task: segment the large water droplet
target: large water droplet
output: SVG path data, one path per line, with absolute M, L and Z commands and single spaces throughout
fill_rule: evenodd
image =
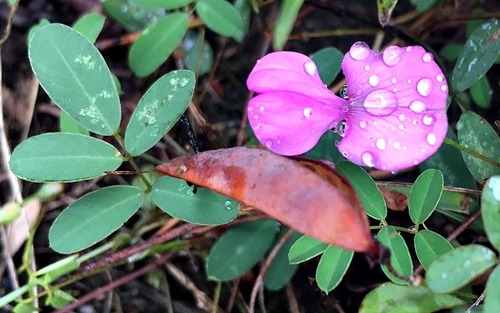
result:
M 315 74 L 317 69 L 315 63 L 312 61 L 308 61 L 304 63 L 304 69 L 307 74 L 311 76 Z
M 433 59 L 433 55 L 431 53 L 427 52 L 423 55 L 422 60 L 426 63 L 428 63 L 432 61 Z
M 364 152 L 363 154 L 362 152 L 361 158 L 364 164 L 369 167 L 373 167 L 374 165 L 374 157 L 372 153 L 370 152 Z
M 377 86 L 379 82 L 379 77 L 376 75 L 371 75 L 369 78 L 369 84 L 373 87 Z
M 340 97 L 341 97 L 346 100 L 348 99 L 348 90 L 347 85 L 345 85 L 340 88 L 339 93 Z
M 423 96 L 427 96 L 431 93 L 433 85 L 433 84 L 431 80 L 427 78 L 422 78 L 417 84 L 417 90 L 419 94 Z
M 350 49 L 349 53 L 352 58 L 359 61 L 366 59 L 369 56 L 370 52 L 369 46 L 365 43 L 360 41 L 355 43 L 354 43 Z
M 422 123 L 427 126 L 429 126 L 433 124 L 434 120 L 434 116 L 430 114 L 425 114 L 427 115 L 424 115 L 422 119 Z
M 308 107 L 307 107 L 303 109 L 303 114 L 305 118 L 309 120 L 313 111 L 312 108 Z
M 402 57 L 403 52 L 400 47 L 394 46 L 390 46 L 385 49 L 383 53 L 383 60 L 385 64 L 389 66 L 393 66 L 399 63 Z
M 410 110 L 416 113 L 420 113 L 425 111 L 426 107 L 424 103 L 422 101 L 416 100 L 414 101 L 412 101 L 409 106 Z
M 397 101 L 396 96 L 392 92 L 382 89 L 378 89 L 371 92 L 365 99 L 363 105 L 366 111 L 371 114 L 379 116 L 385 116 L 389 115 L 396 110 L 397 105 Z
M 427 135 L 427 143 L 432 146 L 436 144 L 437 140 L 436 135 L 433 133 L 431 133 Z

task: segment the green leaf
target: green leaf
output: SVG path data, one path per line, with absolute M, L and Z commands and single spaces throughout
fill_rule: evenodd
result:
M 207 258 L 206 265 L 206 269 L 209 279 L 219 281 L 228 281 L 236 278 L 242 275 L 253 267 L 262 258 L 273 242 L 277 229 L 277 224 L 275 220 L 265 220 L 247 223 L 234 227 L 221 236 L 212 248 Z
M 205 41 L 203 36 L 198 33 L 188 31 L 183 41 L 184 55 L 184 62 L 187 69 L 191 70 L 196 73 L 196 76 L 200 76 L 209 73 L 212 67 L 213 63 L 213 51 L 209 43 Z
M 264 276 L 264 284 L 267 289 L 274 291 L 280 290 L 282 288 L 288 283 L 296 271 L 298 266 L 294 264 L 290 264 L 288 260 L 288 252 L 293 243 L 302 235 L 296 232 L 295 231 L 286 241 L 280 249 L 271 263 Z M 287 228 L 281 230 L 282 234 L 286 233 Z
M 316 52 L 311 56 L 311 58 L 317 66 L 320 77 L 323 83 L 327 85 L 331 84 L 337 76 L 341 69 L 341 63 L 343 59 L 344 55 L 342 52 L 335 48 L 331 47 L 327 47 Z
M 470 87 L 470 91 L 473 101 L 480 107 L 485 109 L 489 109 L 491 105 L 492 90 L 489 82 L 486 76 L 483 76 Z
M 208 28 L 217 33 L 224 36 L 231 37 L 240 43 L 244 37 L 243 25 L 243 21 L 241 16 L 237 9 L 227 1 L 223 0 L 199 0 L 197 3 L 195 8 L 198 15 Z
M 164 63 L 181 41 L 185 34 L 188 28 L 188 15 L 184 13 L 172 13 L 158 20 L 145 29 L 131 47 L 128 57 L 129 66 L 136 75 L 140 77 L 145 77 L 153 72 Z
M 389 226 L 390 227 L 385 227 L 380 230 L 377 235 L 378 240 L 385 246 L 388 248 L 391 254 L 390 261 L 394 269 L 400 274 L 408 277 L 412 275 L 413 269 L 413 264 L 409 252 L 409 250 L 403 238 L 393 227 Z M 407 282 L 395 277 L 395 276 L 388 271 L 387 266 L 382 265 L 382 269 L 388 278 L 395 283 L 400 284 L 407 284 Z
M 73 26 L 74 29 L 78 31 L 84 36 L 92 43 L 94 43 L 102 30 L 105 21 L 105 17 L 98 13 L 88 13 L 81 17 Z
M 496 313 L 500 307 L 500 264 L 493 271 L 490 275 L 486 284 L 486 295 L 484 300 L 483 313 Z
M 388 24 L 391 17 L 394 9 L 398 2 L 398 0 L 377 0 L 378 18 L 379 22 L 383 28 L 385 26 Z
M 193 193 L 193 187 L 187 185 L 186 181 L 166 176 L 157 180 L 153 186 L 152 196 L 155 203 L 165 212 L 177 218 L 188 222 L 205 225 L 218 225 L 228 223 L 237 217 L 239 213 L 238 202 L 207 189 L 203 188 L 198 188 L 196 194 Z
M 19 303 L 14 307 L 13 312 L 14 313 L 30 313 L 37 312 L 37 308 L 30 302 L 31 303 Z
M 316 271 L 316 280 L 319 288 L 326 293 L 327 293 L 336 288 L 344 276 L 351 263 L 354 252 L 340 248 L 335 246 L 329 245 L 324 252 L 321 258 Z
M 35 274 L 41 278 L 44 283 L 49 284 L 58 278 L 79 268 L 78 255 L 72 255 L 65 258 L 55 262 L 39 270 Z
M 89 133 L 88 130 L 79 124 L 69 115 L 66 112 L 62 111 L 59 120 L 59 127 L 61 132 L 68 133 L 87 135 L 88 137 Z
M 193 95 L 195 81 L 195 77 L 193 72 L 186 70 L 178 70 L 166 74 L 156 81 L 148 90 L 140 100 L 130 120 L 126 130 L 125 139 L 125 146 L 127 151 L 134 156 L 140 155 L 155 145 L 175 124 L 180 118 L 186 109 Z
M 448 44 L 441 49 L 439 53 L 444 59 L 450 62 L 456 62 L 461 54 L 461 53 L 464 46 L 460 44 Z
M 49 25 L 50 23 L 50 21 L 44 18 L 43 18 L 36 24 L 31 27 L 28 32 L 28 42 L 30 42 L 32 38 L 34 33 L 44 26 Z
M 433 261 L 440 255 L 449 251 L 453 249 L 453 247 L 445 238 L 438 234 L 432 231 L 428 230 L 422 230 L 415 235 L 414 239 L 414 243 L 416 255 L 424 269 L 427 269 L 431 263 Z
M 479 20 L 473 19 L 472 20 L 468 20 L 466 23 L 466 37 L 469 38 L 473 33 L 473 32 L 486 22 L 484 19 Z M 481 15 L 486 12 L 484 9 L 480 8 L 475 8 L 469 13 L 474 14 L 476 14 Z
M 451 295 L 433 293 L 429 288 L 423 286 L 415 287 L 401 286 L 390 283 L 387 283 L 380 286 L 368 293 L 361 304 L 360 313 L 398 313 L 402 312 L 421 313 L 429 313 L 466 304 L 463 300 Z
M 500 252 L 500 176 L 492 176 L 487 182 L 483 189 L 481 200 L 481 204 L 482 218 L 487 236 L 492 245 Z
M 141 168 L 141 170 L 143 173 L 143 177 L 148 181 L 150 185 L 153 185 L 157 180 L 159 176 L 158 172 L 156 172 L 153 165 L 147 165 Z M 147 192 L 145 196 L 142 206 L 142 210 L 143 209 L 150 211 L 156 208 L 156 204 L 152 198 L 152 192 Z M 136 187 L 142 190 L 147 190 L 148 186 L 144 182 L 138 175 L 132 179 L 131 185 Z
M 92 43 L 77 31 L 67 26 L 60 24 L 49 24 L 36 31 L 29 43 L 29 57 L 33 71 L 41 85 L 50 97 L 61 109 L 65 111 L 80 124 L 92 132 L 103 135 L 111 135 L 118 129 L 121 117 L 121 110 L 117 91 L 110 72 L 102 56 Z
M 437 0 L 410 0 L 411 3 L 416 7 L 417 11 L 422 12 L 424 12 L 428 10 L 435 5 L 435 4 Z
M 315 147 L 307 152 L 306 152 L 304 156 L 310 158 L 318 160 L 326 160 L 331 161 L 335 164 L 345 159 L 344 158 L 338 149 L 332 149 L 332 143 L 340 140 L 342 138 L 338 134 L 328 131 L 321 137 Z
M 415 224 L 423 223 L 432 213 L 435 209 L 441 197 L 444 182 L 443 175 L 439 170 L 432 169 L 428 169 L 421 174 L 416 180 L 410 192 L 409 203 L 409 213 L 412 220 Z
M 322 242 L 308 236 L 304 235 L 295 242 L 291 247 L 288 254 L 289 262 L 292 264 L 296 264 L 304 262 L 313 258 L 324 252 L 328 246 L 328 244 Z
M 49 231 L 49 239 L 50 245 L 55 251 L 65 254 L 73 253 L 82 250 L 91 246 L 108 236 L 122 226 L 138 209 L 141 205 L 143 200 L 143 194 L 139 189 L 131 186 L 112 186 L 96 190 L 85 195 L 74 202 L 69 206 L 57 217 Z
M 467 41 L 460 55 L 457 63 L 453 71 L 452 82 L 453 89 L 456 91 L 464 91 L 485 74 L 490 68 L 500 54 L 500 24 L 498 20 L 493 19 L 488 22 L 483 24 L 474 31 Z
M 273 49 L 277 51 L 278 50 L 282 50 L 287 41 L 297 17 L 298 13 L 302 6 L 305 0 L 283 0 L 282 3 L 279 14 L 274 26 L 273 33 Z
M 457 124 L 458 136 L 458 140 L 461 145 L 495 161 L 500 162 L 500 140 L 497 134 L 487 121 L 477 114 L 471 111 L 468 111 L 462 114 Z M 484 161 L 466 152 L 462 151 L 463 158 L 468 169 L 477 181 L 480 182 L 489 177 L 500 174 L 500 167 L 494 165 Z
M 54 289 L 53 292 L 48 295 L 45 301 L 45 305 L 48 306 L 52 306 L 53 308 L 60 309 L 66 306 L 70 303 L 75 300 L 70 293 L 68 293 L 60 289 Z
M 362 203 L 368 215 L 373 218 L 379 220 L 383 220 L 386 218 L 387 212 L 385 201 L 380 191 L 373 180 L 364 169 L 350 162 L 343 161 L 337 164 L 336 169 L 337 171 L 348 179 Z
M 68 182 L 84 180 L 104 175 L 108 171 L 112 171 L 118 168 L 122 162 L 122 157 L 116 148 L 105 142 L 85 135 L 64 133 L 47 133 L 32 137 L 24 141 L 14 149 L 10 162 L 10 168 L 15 175 L 25 180 L 37 182 L 64 181 Z
M 193 0 L 129 0 L 130 3 L 137 6 L 138 7 L 146 9 L 164 9 L 169 10 L 181 8 L 186 6 L 193 2 Z
M 130 3 L 130 0 L 102 0 L 101 3 L 107 14 L 123 26 L 130 32 L 141 30 L 165 15 L 165 10 L 146 10 Z
M 495 265 L 496 259 L 495 253 L 486 247 L 479 245 L 468 245 L 459 247 L 439 256 L 435 261 L 431 263 L 427 271 L 426 276 L 427 285 L 435 292 L 444 293 L 452 292 L 462 287 L 481 275 L 490 268 Z

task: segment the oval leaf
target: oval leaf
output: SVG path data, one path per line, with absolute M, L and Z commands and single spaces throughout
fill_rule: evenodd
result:
M 423 313 L 429 313 L 466 304 L 463 300 L 451 295 L 436 294 L 428 288 L 423 286 L 417 287 L 400 286 L 394 284 L 388 283 L 380 286 L 368 293 L 363 300 L 359 313 L 398 313 L 402 312 Z
M 264 276 L 264 284 L 267 289 L 274 291 L 278 290 L 284 287 L 290 280 L 296 271 L 298 266 L 294 264 L 290 264 L 288 260 L 288 252 L 293 243 L 301 236 L 300 234 L 295 232 L 290 236 L 279 250 L 275 257 L 271 263 Z M 286 228 L 281 230 L 281 234 L 282 233 L 286 232 Z
M 32 137 L 24 141 L 14 149 L 10 162 L 10 168 L 15 175 L 25 180 L 37 182 L 64 181 L 68 182 L 84 180 L 104 175 L 108 171 L 112 171 L 118 168 L 122 162 L 122 157 L 116 148 L 106 142 L 85 135 L 65 133 L 48 133 Z
M 487 236 L 492 245 L 500 252 L 500 176 L 494 176 L 489 179 L 483 189 L 481 200 L 481 204 L 482 218 Z
M 101 31 L 104 25 L 105 19 L 106 18 L 102 15 L 96 12 L 92 13 L 86 14 L 79 19 L 73 26 L 74 29 L 78 31 L 88 39 L 91 43 L 95 43 L 95 42 Z
M 277 229 L 277 223 L 273 220 L 264 220 L 260 221 L 247 223 L 234 227 L 221 236 L 212 248 L 207 258 L 206 265 L 207 274 L 210 279 L 220 281 L 228 281 L 236 278 L 242 275 L 256 264 L 262 258 L 273 242 Z
M 500 149 L 500 140 L 497 134 L 487 121 L 477 114 L 471 111 L 468 111 L 462 114 L 457 124 L 458 136 L 458 140 L 460 144 L 472 150 L 497 162 L 499 161 Z M 484 161 L 466 152 L 462 151 L 463 158 L 468 169 L 477 181 L 480 182 L 489 177 L 500 174 L 500 167 L 494 165 Z
M 206 187 L 240 201 L 265 213 L 296 230 L 325 242 L 351 250 L 368 253 L 373 256 L 378 255 L 380 247 L 371 235 L 367 219 L 352 189 L 343 178 L 330 169 L 331 177 L 339 182 L 336 186 L 314 172 L 311 167 L 307 167 L 298 162 L 265 150 L 238 147 L 204 152 L 193 156 L 183 156 L 158 166 L 157 170 L 161 173 L 186 180 L 200 186 Z
M 478 277 L 491 267 L 495 265 L 496 257 L 493 251 L 481 245 L 469 245 L 457 248 L 439 256 L 435 261 L 431 263 L 427 271 L 426 276 L 427 285 L 435 292 L 444 293 L 448 293 L 456 290 L 462 287 L 474 279 Z
M 139 7 L 146 9 L 165 9 L 169 10 L 181 8 L 186 6 L 192 2 L 194 1 L 192 0 L 129 0 L 130 3 Z
M 473 101 L 480 107 L 485 109 L 489 109 L 491 105 L 492 91 L 490 84 L 486 76 L 483 76 L 476 82 L 470 87 L 470 91 Z
M 415 235 L 414 239 L 414 243 L 416 254 L 420 262 L 424 269 L 427 269 L 430 264 L 440 255 L 449 251 L 453 249 L 453 247 L 445 238 L 438 234 L 432 231 L 428 230 L 422 230 Z
M 76 252 L 89 247 L 108 236 L 122 226 L 138 209 L 141 205 L 143 200 L 143 194 L 139 189 L 131 186 L 111 186 L 94 191 L 87 194 L 76 201 L 66 208 L 57 218 L 54 222 L 49 232 L 49 239 L 50 245 L 56 252 L 67 254 Z
M 196 194 L 193 193 L 193 187 L 188 186 L 185 181 L 169 177 L 162 177 L 154 183 L 152 193 L 153 201 L 165 212 L 179 219 L 189 222 L 204 225 L 218 225 L 227 223 L 235 219 L 239 215 L 238 203 L 221 195 L 204 188 L 198 188 Z
M 316 280 L 318 285 L 321 290 L 327 293 L 336 288 L 344 276 L 351 263 L 353 255 L 353 251 L 344 250 L 344 249 L 333 246 L 329 246 L 324 252 L 321 258 L 316 271 Z
M 86 135 L 88 136 L 89 134 L 88 130 L 79 124 L 70 116 L 65 112 L 61 110 L 61 114 L 59 118 L 59 127 L 61 132 L 66 133 L 70 133 Z
M 338 163 L 336 168 L 338 172 L 346 177 L 354 188 L 364 207 L 368 216 L 378 220 L 384 220 L 387 215 L 387 208 L 382 194 L 373 180 L 364 169 L 352 163 L 345 161 Z
M 311 56 L 311 59 L 316 63 L 320 77 L 323 83 L 327 85 L 331 84 L 337 76 L 341 69 L 341 63 L 343 59 L 344 55 L 342 52 L 335 48 L 331 47 L 327 47 L 318 51 Z
M 243 27 L 243 20 L 237 9 L 227 1 L 223 0 L 199 0 L 197 3 L 195 8 L 198 15 L 208 28 L 221 35 L 234 38 L 236 41 L 241 42 L 244 36 Z
M 193 94 L 195 82 L 195 77 L 193 72 L 186 70 L 177 70 L 169 73 L 163 76 L 151 86 L 141 99 L 132 116 L 127 127 L 125 138 L 125 146 L 128 152 L 134 156 L 140 155 L 155 145 L 175 124 L 180 118 L 188 106 Z
M 274 50 L 282 50 L 284 46 L 287 41 L 297 17 L 298 13 L 304 2 L 304 0 L 284 0 L 282 3 L 279 15 L 275 23 L 273 31 L 273 46 Z
M 390 257 L 390 261 L 395 270 L 400 274 L 408 277 L 412 275 L 413 269 L 413 265 L 409 251 L 408 247 L 402 236 L 392 227 L 389 226 L 381 229 L 378 233 L 377 236 L 381 243 L 385 245 L 389 250 L 391 254 Z M 382 269 L 388 278 L 395 283 L 400 284 L 407 284 L 407 282 L 395 277 L 394 275 L 389 272 L 386 265 L 382 265 Z
M 179 44 L 184 36 L 188 28 L 188 15 L 184 13 L 172 13 L 158 20 L 145 29 L 131 47 L 128 58 L 129 66 L 136 75 L 140 77 L 144 77 L 155 71 L 170 55 Z
M 486 287 L 486 296 L 484 302 L 483 313 L 496 313 L 500 307 L 500 266 L 497 266 L 490 275 L 487 282 Z
M 428 169 L 421 174 L 416 180 L 411 189 L 409 199 L 409 213 L 412 220 L 415 224 L 421 224 L 432 214 L 440 200 L 442 194 L 444 182 L 443 174 L 438 170 L 432 169 Z
M 288 254 L 289 262 L 292 264 L 296 264 L 304 262 L 313 258 L 324 252 L 328 246 L 327 244 L 310 237 L 304 235 L 295 242 L 291 247 Z
M 102 56 L 92 43 L 76 30 L 61 24 L 49 24 L 36 31 L 29 42 L 29 56 L 33 72 L 46 92 L 54 102 L 80 124 L 92 132 L 103 135 L 111 135 L 118 129 L 121 117 L 121 110 L 117 91 L 110 72 Z
M 483 24 L 474 31 L 467 41 L 458 59 L 458 61 L 453 71 L 452 81 L 452 85 L 456 91 L 463 91 L 468 88 L 488 71 L 500 54 L 500 22 L 495 19 Z

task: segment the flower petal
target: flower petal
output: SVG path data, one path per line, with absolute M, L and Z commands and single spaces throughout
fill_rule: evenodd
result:
M 326 87 L 321 80 L 315 63 L 308 57 L 302 54 L 294 52 L 283 51 L 268 54 L 259 60 L 248 77 L 247 84 L 248 89 L 257 93 L 263 93 L 275 91 L 288 91 L 303 94 L 324 102 L 332 101 L 335 97 Z
M 297 93 L 283 91 L 285 92 L 272 92 L 259 95 L 250 100 L 248 107 L 248 117 L 252 128 L 259 141 L 272 151 L 284 155 L 296 155 L 301 154 L 311 149 L 317 143 L 319 139 L 330 127 L 333 122 L 341 120 L 345 114 L 339 107 L 348 105 L 346 101 L 338 97 L 335 97 L 335 103 L 323 103 L 313 98 Z
M 440 146 L 445 136 L 447 129 L 446 104 L 448 88 L 445 78 L 440 68 L 433 60 L 433 56 L 421 47 L 417 46 L 402 48 L 394 46 L 388 47 L 382 55 L 370 50 L 366 44 L 360 42 L 353 45 L 344 58 L 342 66 L 346 78 L 350 105 L 346 123 L 347 129 L 345 136 L 339 145 L 340 151 L 355 163 L 366 166 L 373 166 L 386 170 L 400 170 L 420 163 L 433 154 Z

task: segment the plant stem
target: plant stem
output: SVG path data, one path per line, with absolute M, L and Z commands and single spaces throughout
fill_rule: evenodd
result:
M 447 137 L 444 139 L 444 143 L 445 143 L 454 147 L 457 149 L 470 154 L 471 155 L 482 160 L 491 164 L 497 167 L 500 167 L 500 163 L 493 160 L 470 149 L 465 147 L 457 142 Z

